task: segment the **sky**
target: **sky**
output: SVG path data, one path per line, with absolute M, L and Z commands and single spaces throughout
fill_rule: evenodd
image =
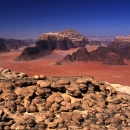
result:
M 85 36 L 117 36 L 121 35 L 125 36 L 130 35 L 130 0 L 0 0 L 0 37 L 5 38 L 10 38 L 23 39 L 30 38 L 37 39 L 42 33 L 53 32 L 58 32 L 66 29 L 70 29 L 77 30 L 77 31 Z

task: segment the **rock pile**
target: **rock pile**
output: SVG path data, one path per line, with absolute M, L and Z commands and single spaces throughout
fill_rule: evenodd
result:
M 22 72 L 11 71 L 10 69 L 0 68 L 0 79 L 16 79 L 14 78 L 19 79 L 23 78 L 26 79 L 28 77 L 27 74 L 26 74 Z
M 28 77 L 29 78 L 16 78 L 0 80 L 0 129 L 27 129 L 34 130 L 38 129 L 42 130 L 47 129 L 65 130 L 69 129 L 74 130 L 94 130 L 98 129 L 105 130 L 126 130 L 130 129 L 130 95 L 120 92 L 116 91 L 113 87 L 109 85 L 104 82 L 97 80 L 92 77 L 83 76 L 67 77 L 47 77 L 44 75 L 36 75 L 32 78 Z

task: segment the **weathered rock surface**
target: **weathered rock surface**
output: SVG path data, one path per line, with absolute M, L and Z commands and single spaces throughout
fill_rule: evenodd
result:
M 87 61 L 91 59 L 90 55 L 86 48 L 80 48 L 82 49 L 78 49 L 77 51 L 72 53 L 72 55 L 68 54 L 63 60 L 64 61 Z
M 36 41 L 36 47 L 40 50 L 52 50 L 56 49 L 65 50 L 75 47 L 74 46 L 72 42 L 69 38 L 70 37 L 66 37 L 61 35 L 57 33 L 44 33 L 46 34 L 42 34 L 40 37 L 40 39 L 37 43 Z
M 121 130 L 130 129 L 130 92 L 125 93 L 121 92 L 119 85 L 113 85 L 113 87 L 108 83 L 94 79 L 94 77 L 86 76 L 64 77 L 47 77 L 43 75 L 38 79 L 30 77 L 26 78 L 21 77 L 21 78 L 0 79 L 0 129 L 41 129 L 41 130 L 45 129 L 49 130 L 50 129 L 58 129 L 65 130 L 63 129 L 82 130 L 80 129 L 87 130 L 99 129 L 106 130 L 110 130 L 117 129 Z M 11 70 L 7 69 L 0 68 L 1 73 L 4 72 L 12 72 Z M 17 74 L 21 74 L 18 71 Z
M 69 37 L 70 40 L 71 38 L 71 40 L 74 45 L 74 47 L 85 47 L 85 45 L 89 43 L 88 39 L 83 36 L 83 35 L 79 33 L 75 30 L 63 30 L 65 31 L 61 31 L 59 34 L 65 37 Z

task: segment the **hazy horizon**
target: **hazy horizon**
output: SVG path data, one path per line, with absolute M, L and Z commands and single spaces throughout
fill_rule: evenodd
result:
M 11 0 L 7 0 L 5 1 L 1 1 L 0 16 L 1 16 L 0 27 L 0 37 L 6 38 L 25 39 L 31 38 L 34 39 L 38 39 L 39 37 L 42 33 L 53 32 L 58 32 L 62 30 L 68 29 L 72 29 L 77 30 L 77 31 L 85 36 L 117 36 L 119 35 L 126 36 L 130 34 L 130 29 L 129 31 L 130 25 L 130 19 L 129 14 L 130 10 L 129 6 L 130 2 L 129 0 L 97 0 L 83 0 L 58 0 L 54 1 L 50 0 L 15 0 L 9 1 Z

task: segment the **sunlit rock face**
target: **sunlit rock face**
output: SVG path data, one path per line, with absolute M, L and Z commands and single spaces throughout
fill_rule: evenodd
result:
M 115 41 L 120 42 L 129 42 L 130 44 L 130 35 L 126 36 L 117 36 L 115 39 Z

